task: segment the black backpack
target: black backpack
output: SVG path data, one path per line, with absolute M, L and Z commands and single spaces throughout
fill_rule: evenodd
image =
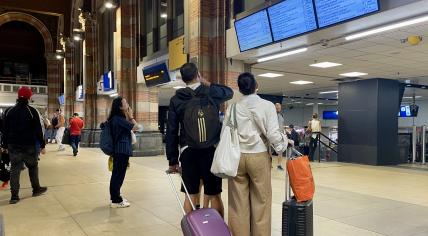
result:
M 192 97 L 186 104 L 182 123 L 185 134 L 186 143 L 190 148 L 200 149 L 212 147 L 218 143 L 221 130 L 221 125 L 219 115 L 219 109 L 207 92 L 202 92 L 209 89 L 203 87 L 201 93 L 197 94 L 194 90 L 187 88 L 190 92 Z

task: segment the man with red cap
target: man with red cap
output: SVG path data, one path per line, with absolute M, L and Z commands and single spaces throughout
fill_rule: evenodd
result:
M 33 197 L 39 196 L 47 191 L 47 187 L 41 187 L 39 182 L 38 171 L 38 156 L 36 152 L 36 142 L 40 142 L 41 153 L 45 155 L 45 145 L 42 128 L 40 121 L 39 114 L 35 108 L 29 106 L 29 101 L 32 96 L 32 92 L 30 88 L 23 86 L 18 91 L 18 97 L 16 105 L 7 109 L 4 113 L 3 137 L 1 147 L 9 153 L 11 164 L 11 178 L 10 180 L 11 196 L 10 204 L 15 204 L 19 202 L 20 179 L 20 175 L 23 165 L 27 166 L 33 191 Z

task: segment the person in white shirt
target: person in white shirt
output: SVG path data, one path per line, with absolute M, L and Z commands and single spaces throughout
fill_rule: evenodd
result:
M 240 92 L 244 95 L 236 104 L 236 115 L 241 155 L 237 176 L 228 182 L 228 201 L 229 206 L 228 217 L 228 222 L 233 235 L 243 235 L 250 236 L 271 235 L 271 210 L 272 198 L 271 175 L 271 168 L 272 160 L 268 152 L 268 148 L 267 143 L 270 143 L 276 152 L 283 152 L 287 149 L 288 139 L 280 130 L 274 104 L 266 100 L 260 98 L 256 93 L 258 85 L 254 77 L 251 73 L 243 73 L 238 78 L 238 84 Z M 230 115 L 230 106 L 226 113 L 225 121 Z
M 321 131 L 321 123 L 319 119 L 318 118 L 318 114 L 316 113 L 314 113 L 312 117 L 312 120 L 309 121 L 308 126 L 308 132 L 312 133 L 311 134 L 309 148 L 309 158 L 312 162 L 314 159 L 314 157 L 315 151 L 317 147 L 317 140 L 318 136 Z
M 282 105 L 279 103 L 275 103 L 275 106 L 278 120 L 278 124 L 280 132 L 284 133 L 285 121 L 284 117 L 282 113 Z M 284 168 L 282 166 L 283 154 L 282 152 L 278 152 L 277 154 L 278 156 L 278 160 L 277 169 L 283 171 L 284 171 Z

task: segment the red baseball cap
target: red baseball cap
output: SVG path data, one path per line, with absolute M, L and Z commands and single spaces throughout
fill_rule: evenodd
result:
M 32 90 L 28 87 L 25 86 L 21 87 L 18 91 L 18 98 L 24 98 L 29 100 L 32 96 Z

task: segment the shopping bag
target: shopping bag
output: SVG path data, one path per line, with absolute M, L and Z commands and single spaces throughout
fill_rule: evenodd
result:
M 292 190 L 298 202 L 304 202 L 312 199 L 314 195 L 315 189 L 314 179 L 312 173 L 309 161 L 308 156 L 301 156 L 287 161 L 287 169 Z
M 231 178 L 236 177 L 240 159 L 241 152 L 240 154 L 239 139 L 237 130 L 236 113 L 236 103 L 231 108 L 229 119 L 224 122 L 227 122 L 222 132 L 220 137 L 220 141 L 216 149 L 214 156 L 213 162 L 211 168 L 211 172 L 215 175 L 221 178 Z
M 108 160 L 108 169 L 111 173 L 113 169 L 113 158 L 111 155 Z
M 68 144 L 68 145 L 72 144 L 70 142 L 70 131 L 67 127 L 64 131 L 63 138 L 61 143 L 64 144 Z

